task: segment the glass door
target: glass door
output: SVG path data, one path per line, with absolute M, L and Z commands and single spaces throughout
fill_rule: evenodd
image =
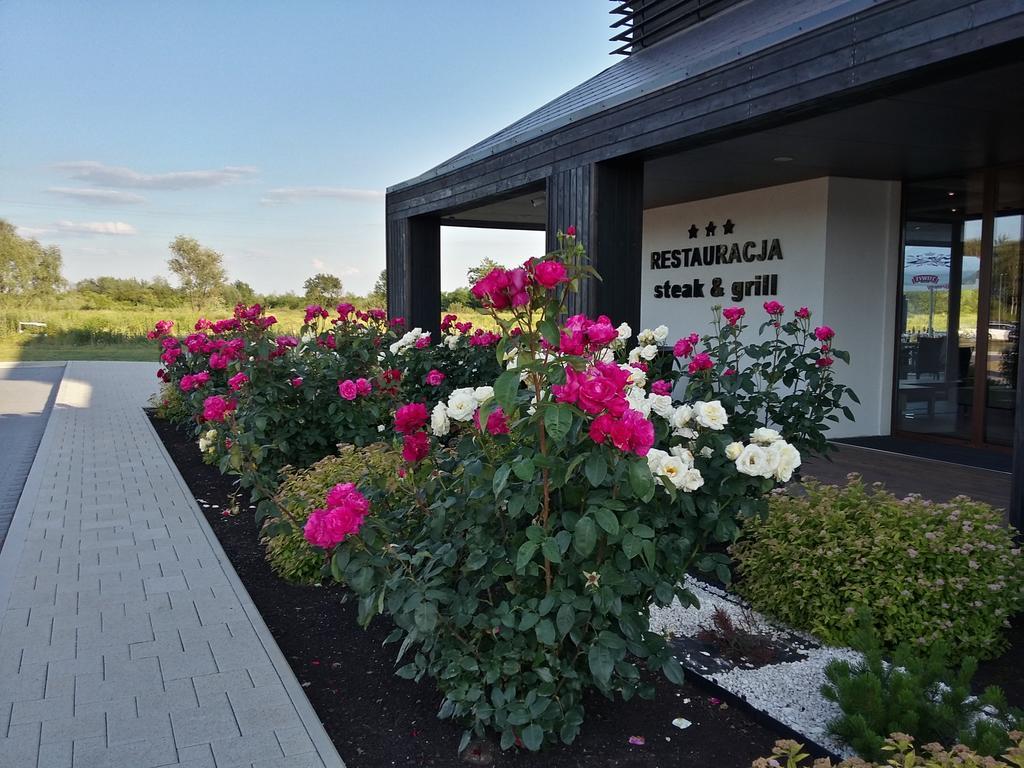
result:
M 1024 228 L 1024 178 L 1020 167 L 905 185 L 902 274 L 894 428 L 896 432 L 982 444 L 1012 446 L 1018 379 Z

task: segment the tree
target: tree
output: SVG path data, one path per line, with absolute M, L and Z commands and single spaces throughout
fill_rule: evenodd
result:
M 490 257 L 485 257 L 480 264 L 467 270 L 467 279 L 470 286 L 472 286 L 494 269 L 501 266 Z
M 14 225 L 0 218 L 0 299 L 7 297 L 38 297 L 52 295 L 66 288 L 66 282 L 61 274 L 62 258 L 60 250 L 55 246 L 44 247 L 37 240 L 24 238 L 18 235 Z
M 343 288 L 341 279 L 336 276 L 325 273 L 318 273 L 305 281 L 303 287 L 306 300 L 311 303 L 329 307 L 337 304 L 342 296 Z
M 383 269 L 380 273 L 368 298 L 372 304 L 378 307 L 385 307 L 387 304 L 387 270 Z
M 168 267 L 181 283 L 181 289 L 194 309 L 198 310 L 219 293 L 226 281 L 226 273 L 223 266 L 223 258 L 222 254 L 203 246 L 194 238 L 178 235 L 169 247 L 173 256 L 168 261 Z

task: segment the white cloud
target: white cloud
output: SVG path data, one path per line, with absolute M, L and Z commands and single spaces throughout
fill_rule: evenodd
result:
M 312 264 L 313 268 L 318 270 L 322 270 L 326 268 L 326 264 L 323 260 L 318 258 L 312 259 Z
M 218 186 L 243 179 L 256 173 L 256 168 L 247 166 L 228 166 L 218 169 L 197 170 L 150 174 L 144 173 L 125 167 L 108 165 L 95 161 L 74 161 L 55 164 L 55 168 L 66 173 L 69 177 L 106 187 L 176 190 Z
M 52 232 L 53 230 L 47 228 L 20 226 L 16 226 L 16 233 L 21 237 L 29 239 L 34 239 Z
M 75 222 L 63 220 L 57 222 L 55 226 L 57 231 L 70 234 L 89 235 L 132 235 L 137 234 L 137 229 L 133 225 L 122 222 L 111 221 L 103 222 Z
M 312 199 L 335 199 L 349 201 L 373 201 L 383 199 L 386 193 L 382 190 L 364 189 L 326 186 L 309 186 L 305 187 L 284 187 L 271 189 L 267 191 L 261 202 L 265 204 L 277 204 Z
M 136 204 L 145 202 L 145 198 L 133 193 L 107 189 L 62 187 L 52 187 L 45 190 L 49 193 L 88 203 Z

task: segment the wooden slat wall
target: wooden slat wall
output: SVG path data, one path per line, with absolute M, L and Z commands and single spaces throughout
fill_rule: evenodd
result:
M 583 245 L 589 254 L 593 248 L 592 235 L 592 191 L 593 167 L 586 165 L 561 171 L 549 177 L 547 188 L 547 212 L 546 249 L 551 252 L 557 248 L 557 231 L 565 232 L 569 226 L 576 226 L 576 240 Z M 586 286 L 585 290 L 570 297 L 569 314 L 590 313 L 593 303 L 592 286 Z
M 594 168 L 593 217 L 591 224 L 593 247 L 592 260 L 602 279 L 593 286 L 593 313 L 608 315 L 616 325 L 627 321 L 635 332 L 639 330 L 643 256 L 642 251 L 643 203 L 643 162 L 637 159 L 596 164 Z
M 531 184 L 569 169 L 640 152 L 677 150 L 744 132 L 749 132 L 883 93 L 879 89 L 919 83 L 930 68 L 977 52 L 980 40 L 990 49 L 1024 38 L 1024 0 L 891 0 L 866 13 L 855 14 L 820 31 L 642 97 L 617 108 L 573 122 L 564 127 L 419 184 L 388 193 L 387 212 L 411 215 L 458 206 Z M 962 74 L 965 63 L 961 58 L 956 71 Z
M 386 268 L 388 313 L 390 317 L 406 316 L 408 311 L 409 281 L 409 271 L 407 267 L 408 247 L 408 219 L 404 217 L 396 217 L 388 216 L 386 222 Z
M 435 216 L 419 216 L 410 218 L 388 217 L 386 227 L 386 256 L 388 291 L 388 312 L 391 317 L 404 317 L 408 328 L 419 327 L 432 333 L 435 340 L 440 339 L 440 219 Z

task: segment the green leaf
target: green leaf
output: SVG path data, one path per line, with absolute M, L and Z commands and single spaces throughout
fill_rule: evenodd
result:
M 643 540 L 631 534 L 626 534 L 622 542 L 622 547 L 624 552 L 629 559 L 633 558 L 641 552 L 643 544 Z
M 536 471 L 533 461 L 528 458 L 517 460 L 512 466 L 512 470 L 519 479 L 526 482 L 532 479 Z
M 492 484 L 493 491 L 496 497 L 501 493 L 505 486 L 512 468 L 509 464 L 502 464 L 495 472 Z
M 543 541 L 541 548 L 542 552 L 547 559 L 554 563 L 561 563 L 561 554 L 558 547 L 557 541 L 553 538 L 548 538 Z
M 669 656 L 663 665 L 662 670 L 669 681 L 678 685 L 682 685 L 684 681 L 684 677 L 683 670 L 677 659 L 673 656 Z
M 435 629 L 438 618 L 438 613 L 436 605 L 431 602 L 421 602 L 414 611 L 414 621 L 418 629 L 424 633 L 430 633 Z
M 598 507 L 593 510 L 594 516 L 601 528 L 605 530 L 608 534 L 613 536 L 618 534 L 619 530 L 619 522 L 617 517 L 613 511 L 605 507 Z
M 614 665 L 614 660 L 609 650 L 601 645 L 594 643 L 590 648 L 588 655 L 588 664 L 591 672 L 599 683 L 606 686 L 610 680 Z
M 525 728 L 519 736 L 524 746 L 531 751 L 538 751 L 543 743 L 544 732 L 540 725 L 534 723 Z
M 547 645 L 553 645 L 556 641 L 556 636 L 555 627 L 551 620 L 545 618 L 536 625 L 535 630 L 538 641 Z
M 646 460 L 641 460 L 630 463 L 629 472 L 629 482 L 634 494 L 639 498 L 643 499 L 650 493 L 652 493 L 654 488 L 654 479 Z
M 520 372 L 516 369 L 504 371 L 497 379 L 494 385 L 494 395 L 495 399 L 507 415 L 514 409 L 516 397 L 518 393 L 520 385 Z
M 586 460 L 585 469 L 585 474 L 592 487 L 598 487 L 603 483 L 607 475 L 607 463 L 603 454 L 597 451 L 593 451 Z
M 556 324 L 550 320 L 545 319 L 538 323 L 538 329 L 544 339 L 550 344 L 554 346 L 558 345 L 560 339 L 559 330 Z
M 528 540 L 520 546 L 517 554 L 516 563 L 516 571 L 520 572 L 524 571 L 527 565 L 535 555 L 538 548 L 538 543 L 534 541 Z
M 540 618 L 537 614 L 531 611 L 528 611 L 523 613 L 519 626 L 519 631 L 525 631 L 534 627 L 538 622 Z
M 559 442 L 565 439 L 571 427 L 573 418 L 572 413 L 568 406 L 561 404 L 557 404 L 548 407 L 545 411 L 544 418 L 544 423 L 548 434 L 555 440 Z
M 590 516 L 581 518 L 577 523 L 573 535 L 573 544 L 574 548 L 579 555 L 583 557 L 588 557 L 595 548 L 597 537 L 597 530 L 594 521 Z
M 565 637 L 572 628 L 575 622 L 575 612 L 570 604 L 563 604 L 559 609 L 556 615 L 556 625 L 561 637 Z

